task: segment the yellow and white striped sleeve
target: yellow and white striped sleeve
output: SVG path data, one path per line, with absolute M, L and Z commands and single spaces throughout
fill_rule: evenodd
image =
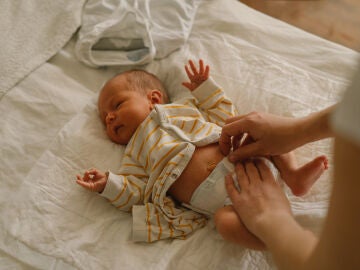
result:
M 168 238 L 175 238 L 184 239 L 194 231 L 206 225 L 207 221 L 206 217 L 202 215 L 186 209 L 180 209 L 174 206 L 171 208 L 174 213 L 173 218 L 166 217 L 163 211 L 159 210 L 153 203 L 146 203 L 145 206 L 134 206 L 133 211 L 133 240 L 136 242 L 152 242 Z
M 209 121 L 214 123 L 220 126 L 224 125 L 227 118 L 235 116 L 237 114 L 237 110 L 231 101 L 226 96 L 222 89 L 218 86 L 212 78 L 210 78 L 204 82 L 197 88 L 192 92 L 193 96 L 197 99 L 198 103 L 197 105 L 199 109 L 206 117 Z
M 108 178 L 107 183 L 104 190 L 100 195 L 108 199 L 113 205 L 121 210 L 126 211 L 130 211 L 133 205 L 143 204 L 143 200 L 147 181 L 148 177 L 143 168 L 136 164 L 130 162 L 128 163 L 124 163 L 122 166 L 121 174 L 119 175 L 108 172 Z

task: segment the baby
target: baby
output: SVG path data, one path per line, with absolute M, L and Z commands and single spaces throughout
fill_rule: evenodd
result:
M 169 104 L 164 87 L 157 77 L 145 71 L 137 70 L 127 71 L 116 76 L 107 82 L 100 93 L 98 103 L 100 116 L 106 127 L 106 133 L 113 142 L 127 146 L 125 152 L 120 170 L 117 174 L 91 169 L 85 172 L 83 176 L 77 175 L 77 183 L 87 189 L 98 193 L 106 198 L 119 209 L 133 212 L 133 240 L 150 242 L 167 238 L 184 238 L 193 231 L 205 225 L 208 217 L 213 216 L 216 227 L 223 238 L 253 249 L 265 249 L 263 243 L 247 231 L 227 199 L 224 181 L 225 175 L 233 172 L 234 167 L 221 152 L 218 145 L 221 129 L 227 118 L 235 115 L 236 110 L 232 103 L 209 76 L 209 67 L 200 60 L 198 69 L 191 60 L 184 68 L 190 81 L 182 84 L 191 91 L 191 96 Z M 298 169 L 292 153 L 271 158 L 282 178 L 295 195 L 304 195 L 327 167 L 327 159 L 323 155 Z

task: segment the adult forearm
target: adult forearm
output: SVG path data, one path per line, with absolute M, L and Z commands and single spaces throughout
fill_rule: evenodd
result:
M 332 106 L 318 112 L 313 113 L 305 117 L 298 119 L 295 130 L 297 134 L 296 136 L 297 140 L 297 144 L 300 146 L 305 144 L 311 142 L 334 136 L 333 132 L 330 125 L 330 117 L 335 108 L 336 104 Z
M 264 226 L 265 230 L 262 235 L 261 239 L 264 241 L 272 255 L 279 269 L 304 269 L 305 264 L 307 263 L 313 252 L 316 246 L 318 241 L 315 235 L 311 232 L 302 228 L 293 218 L 289 218 L 285 221 L 280 221 L 281 224 L 272 223 L 272 225 Z

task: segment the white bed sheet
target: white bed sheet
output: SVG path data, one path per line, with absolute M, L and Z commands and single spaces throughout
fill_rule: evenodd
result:
M 266 252 L 251 251 L 224 241 L 220 238 L 211 225 L 197 231 L 186 240 L 166 240 L 151 244 L 131 242 L 131 215 L 117 210 L 101 197 L 83 190 L 75 184 L 75 175 L 90 167 L 115 170 L 119 167 L 124 147 L 109 142 L 97 116 L 96 105 L 97 93 L 106 80 L 122 69 L 118 68 L 91 69 L 78 62 L 74 56 L 75 37 L 56 56 L 42 65 L 8 92 L 0 102 L 1 149 L 0 176 L 0 260 L 10 269 L 143 269 L 271 269 L 275 268 L 270 255 Z M 186 77 L 182 67 L 188 59 L 203 58 L 211 67 L 211 74 L 235 103 L 240 113 L 261 110 L 288 116 L 301 116 L 325 107 L 338 101 L 356 67 L 358 53 L 324 40 L 257 12 L 234 0 L 220 1 L 206 1 L 199 7 L 189 39 L 184 46 L 164 59 L 150 63 L 145 68 L 159 76 L 167 87 L 171 97 L 185 94 L 180 82 Z M 330 168 L 316 184 L 309 194 L 302 198 L 297 198 L 289 194 L 295 216 L 301 224 L 318 234 L 326 211 L 331 186 L 332 156 L 331 139 L 301 147 L 296 152 L 300 164 L 320 154 L 326 154 L 330 159 Z

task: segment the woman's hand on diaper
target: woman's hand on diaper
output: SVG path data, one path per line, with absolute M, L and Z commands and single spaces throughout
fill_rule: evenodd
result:
M 229 160 L 233 162 L 240 161 L 255 156 L 260 156 L 277 155 L 289 152 L 302 144 L 297 139 L 299 135 L 300 120 L 295 118 L 285 117 L 264 113 L 256 112 L 251 113 L 230 118 L 226 120 L 226 124 L 223 126 L 219 141 L 220 150 L 225 155 L 229 155 Z M 245 135 L 251 136 L 251 140 L 247 143 L 240 146 L 233 144 L 238 142 L 238 138 L 241 138 Z
M 88 190 L 101 193 L 104 189 L 106 185 L 108 176 L 104 173 L 96 169 L 90 169 L 84 173 L 83 177 L 77 174 L 77 178 L 76 183 Z
M 269 168 L 264 161 L 259 159 L 254 161 L 236 164 L 235 169 L 237 180 L 235 180 L 239 185 L 239 190 L 235 187 L 233 179 L 231 175 L 226 176 L 226 189 L 233 204 L 233 207 L 247 228 L 254 234 L 266 243 L 267 238 L 276 224 L 282 222 L 286 223 L 292 216 L 290 204 L 286 196 L 274 177 Z
M 191 91 L 195 90 L 198 87 L 205 81 L 209 78 L 209 71 L 210 69 L 208 65 L 204 66 L 203 60 L 201 58 L 199 61 L 199 68 L 198 70 L 192 60 L 189 60 L 189 64 L 185 66 L 185 70 L 189 79 L 190 79 L 190 82 L 183 82 L 182 85 L 189 89 Z

